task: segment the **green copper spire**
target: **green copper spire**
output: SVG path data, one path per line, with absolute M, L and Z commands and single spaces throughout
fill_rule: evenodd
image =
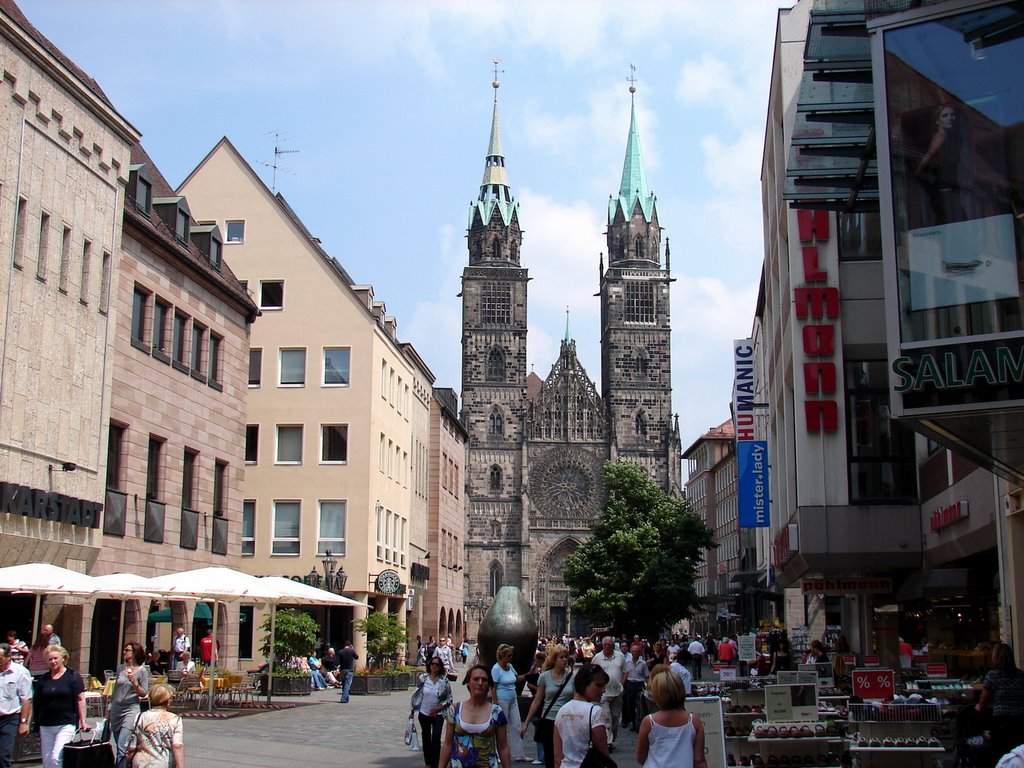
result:
M 497 60 L 495 60 L 495 78 L 492 84 L 494 91 L 494 100 L 492 116 L 492 123 L 487 154 L 485 160 L 485 168 L 478 198 L 471 206 L 469 217 L 470 227 L 477 211 L 483 223 L 488 223 L 495 209 L 499 212 L 505 225 L 509 225 L 517 205 L 512 196 L 505 166 L 505 159 L 502 146 L 497 96 L 497 90 L 500 86 L 497 76 Z
M 631 77 L 629 90 L 631 95 L 631 117 L 625 157 L 618 198 L 612 198 L 609 202 L 609 222 L 613 221 L 617 209 L 621 209 L 626 219 L 631 219 L 636 202 L 640 203 L 646 222 L 651 221 L 655 198 L 648 189 L 637 125 L 635 106 L 635 77 Z

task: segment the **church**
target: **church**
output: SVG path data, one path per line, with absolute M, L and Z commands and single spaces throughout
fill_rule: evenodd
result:
M 468 264 L 462 275 L 462 419 L 469 433 L 467 453 L 466 602 L 488 601 L 502 585 L 518 586 L 534 610 L 541 635 L 588 634 L 591 629 L 585 617 L 573 615 L 562 572 L 565 559 L 587 538 L 605 500 L 601 467 L 608 461 L 631 461 L 645 468 L 657 485 L 670 494 L 682 495 L 679 419 L 671 413 L 670 256 L 667 238 L 663 253 L 656 198 L 648 188 L 636 121 L 635 86 L 630 84 L 631 114 L 620 188 L 608 201 L 607 268 L 602 255 L 599 273 L 601 369 L 600 392 L 581 364 L 567 329 L 557 358 L 544 380 L 527 369 L 528 270 L 523 266 L 520 209 L 509 184 L 501 138 L 496 82 L 491 130 L 480 193 L 469 209 Z

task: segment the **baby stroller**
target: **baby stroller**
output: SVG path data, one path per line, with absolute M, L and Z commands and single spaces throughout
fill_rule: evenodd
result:
M 999 756 L 995 754 L 987 735 L 990 729 L 990 716 L 988 712 L 979 713 L 973 705 L 965 705 L 957 712 L 954 750 L 955 768 L 993 768 Z

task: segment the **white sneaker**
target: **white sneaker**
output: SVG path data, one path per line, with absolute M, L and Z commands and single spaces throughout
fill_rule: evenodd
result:
M 531 764 L 534 765 L 544 765 L 544 761 L 536 759 L 534 759 Z

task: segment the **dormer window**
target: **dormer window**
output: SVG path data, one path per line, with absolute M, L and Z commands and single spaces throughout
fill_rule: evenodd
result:
M 186 246 L 190 241 L 191 217 L 186 198 L 182 196 L 171 197 L 157 198 L 153 200 L 153 208 L 168 229 L 173 232 L 176 240 Z
M 180 243 L 185 243 L 188 241 L 189 229 L 189 217 L 187 212 L 180 208 L 178 208 L 176 215 L 175 234 Z
M 221 242 L 211 238 L 209 260 L 210 265 L 215 271 L 220 271 L 221 259 Z
M 150 214 L 151 206 L 153 202 L 152 193 L 152 181 L 148 168 L 145 164 L 132 165 L 129 174 L 129 180 L 126 189 L 126 199 L 134 206 L 135 210 L 148 218 Z
M 219 228 L 215 223 L 203 222 L 189 227 L 189 232 L 191 241 L 206 259 L 213 270 L 221 271 L 223 244 Z

